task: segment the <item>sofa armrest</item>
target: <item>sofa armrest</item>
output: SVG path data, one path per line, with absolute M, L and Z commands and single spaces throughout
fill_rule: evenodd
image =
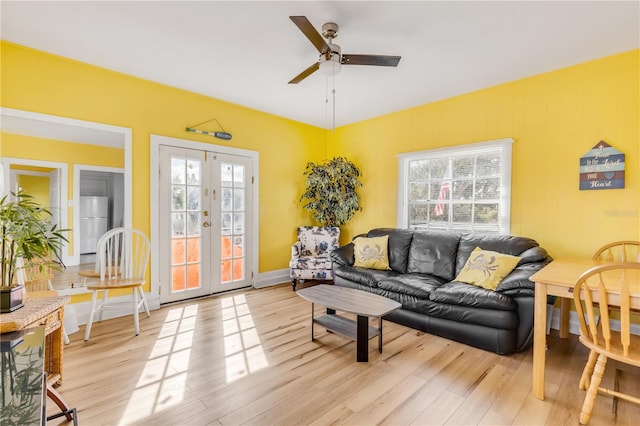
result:
M 515 296 L 520 295 L 534 295 L 535 287 L 535 283 L 530 280 L 531 275 L 544 267 L 549 262 L 538 262 L 534 263 L 528 263 L 518 266 L 500 282 L 496 290 L 497 291 L 507 295 Z
M 292 246 L 291 251 L 291 257 L 292 259 L 300 257 L 301 247 L 302 249 L 301 243 L 300 241 L 296 241 Z
M 351 266 L 355 263 L 354 252 L 354 246 L 352 242 L 346 245 L 338 248 L 334 250 L 330 253 L 330 257 L 333 262 L 339 265 L 344 266 Z

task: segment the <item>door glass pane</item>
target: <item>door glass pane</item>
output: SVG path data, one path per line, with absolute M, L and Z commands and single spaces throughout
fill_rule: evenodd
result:
M 244 242 L 246 230 L 245 200 L 246 194 L 246 170 L 244 165 L 237 164 L 221 163 L 222 206 L 221 237 L 221 284 L 245 280 L 246 272 Z
M 201 287 L 202 249 L 200 219 L 202 206 L 201 199 L 202 195 L 201 180 L 201 161 L 178 157 L 171 157 L 171 168 L 171 242 L 172 246 L 171 255 L 171 284 L 170 288 L 173 293 Z
M 232 202 L 232 189 L 230 188 L 222 188 L 222 211 L 231 211 L 233 207 Z

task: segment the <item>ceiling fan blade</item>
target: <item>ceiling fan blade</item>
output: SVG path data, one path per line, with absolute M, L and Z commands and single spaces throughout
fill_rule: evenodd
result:
M 288 84 L 296 84 L 298 83 L 319 69 L 319 64 L 320 63 L 316 62 L 303 71 L 295 77 L 290 81 L 289 80 Z
M 347 65 L 364 65 L 385 66 L 396 67 L 402 57 L 399 56 L 371 55 L 361 54 L 342 54 L 342 64 Z
M 320 53 L 324 53 L 330 50 L 329 46 L 323 38 L 317 31 L 310 22 L 305 16 L 290 16 L 290 18 L 294 23 L 311 42 L 316 48 Z

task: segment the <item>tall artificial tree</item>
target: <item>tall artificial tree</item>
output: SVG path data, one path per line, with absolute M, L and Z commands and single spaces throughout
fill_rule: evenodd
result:
M 343 157 L 336 157 L 319 163 L 308 162 L 304 174 L 306 178 L 306 190 L 301 197 L 304 209 L 311 211 L 313 218 L 322 226 L 342 226 L 352 218 L 356 212 L 361 210 L 360 198 L 356 190 L 363 185 L 359 182 L 360 172 L 355 164 Z

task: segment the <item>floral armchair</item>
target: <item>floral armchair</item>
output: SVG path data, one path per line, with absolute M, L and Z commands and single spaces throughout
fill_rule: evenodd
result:
M 290 276 L 292 283 L 294 292 L 299 280 L 330 280 L 333 278 L 332 269 L 332 262 L 328 254 L 339 246 L 339 239 L 340 229 L 336 227 L 303 226 L 298 228 L 298 240 L 292 245 L 292 256 L 290 262 Z

